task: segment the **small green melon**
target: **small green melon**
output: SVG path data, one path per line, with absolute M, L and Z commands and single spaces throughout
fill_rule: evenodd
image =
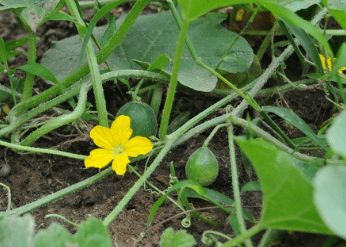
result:
M 128 102 L 119 109 L 117 113 L 117 116 L 121 115 L 125 115 L 131 117 L 131 127 L 133 130 L 133 136 L 142 136 L 146 137 L 155 136 L 157 132 L 157 119 L 155 114 L 152 108 L 148 104 L 141 102 Z

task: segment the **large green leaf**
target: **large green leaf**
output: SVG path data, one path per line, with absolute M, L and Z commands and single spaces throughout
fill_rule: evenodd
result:
M 170 12 L 164 12 L 157 14 L 147 15 L 139 17 L 123 42 L 108 59 L 108 63 L 113 70 L 126 69 L 136 69 L 140 66 L 132 60 L 138 60 L 151 64 L 155 59 L 163 54 L 167 54 L 172 60 L 173 58 L 179 30 L 175 21 Z M 200 19 L 192 24 L 189 32 L 189 36 L 196 50 L 198 55 L 205 63 L 214 68 L 218 68 L 232 73 L 243 72 L 249 69 L 253 59 L 253 53 L 252 49 L 245 39 L 238 35 L 223 28 L 220 24 L 226 15 L 216 13 L 212 13 Z M 86 60 L 80 61 L 81 42 L 79 37 L 75 36 L 58 42 L 43 56 L 42 63 L 52 71 L 60 81 Z M 180 83 L 195 90 L 208 92 L 214 89 L 217 79 L 206 70 L 195 63 L 187 48 L 186 48 L 178 78 Z M 95 33 L 96 37 L 101 37 L 105 28 L 95 28 Z M 163 70 L 167 73 L 171 74 L 172 62 Z
M 165 230 L 162 235 L 160 241 L 160 247 L 191 247 L 196 245 L 196 242 L 193 236 L 189 234 L 184 230 L 175 231 L 170 227 Z
M 29 215 L 20 218 L 15 216 L 11 216 L 7 218 L 0 220 L 0 247 L 34 247 L 34 237 L 33 239 L 34 233 L 35 223 L 33 217 Z
M 331 234 L 330 230 L 325 226 L 316 209 L 313 202 L 313 187 L 310 181 L 299 168 L 294 159 L 290 155 L 279 150 L 277 148 L 261 139 L 250 140 L 238 139 L 237 142 L 243 152 L 249 159 L 253 165 L 259 178 L 263 194 L 263 202 L 261 218 L 259 224 L 267 228 L 289 230 L 293 230 L 318 233 Z
M 72 246 L 76 246 L 76 242 L 73 239 L 73 235 L 61 225 L 54 223 L 48 227 L 48 229 L 43 230 L 39 231 L 35 237 L 35 241 L 36 243 L 35 247 L 61 247 Z
M 317 174 L 314 180 L 315 190 L 314 194 L 315 202 L 317 208 L 322 218 L 327 226 L 334 232 L 339 236 L 346 239 L 346 172 L 346 166 L 328 166 L 321 169 Z
M 0 246 L 3 247 L 78 247 L 113 247 L 112 242 L 107 229 L 101 220 L 94 218 L 89 218 L 84 222 L 81 223 L 77 232 L 74 236 L 62 226 L 58 224 L 54 223 L 47 229 L 40 230 L 35 237 L 35 225 L 33 217 L 30 214 L 22 217 L 12 216 L 6 218 L 0 219 Z
M 327 132 L 327 140 L 333 151 L 346 158 L 346 128 L 345 130 L 346 124 L 346 110 L 339 115 L 335 118 L 334 122 Z
M 112 241 L 109 235 L 107 227 L 105 226 L 101 220 L 94 218 L 89 218 L 89 219 L 81 224 L 79 229 L 75 236 L 75 239 L 79 245 L 79 246 L 88 247 L 112 247 Z
M 60 0 L 0 0 L 0 4 L 4 6 L 0 6 L 0 10 L 18 8 L 23 8 L 23 10 L 21 14 L 24 19 L 33 31 L 36 31 L 37 27 L 46 16 L 51 13 L 51 12 L 57 5 L 59 1 Z

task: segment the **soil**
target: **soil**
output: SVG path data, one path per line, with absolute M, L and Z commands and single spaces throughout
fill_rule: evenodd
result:
M 98 173 L 96 169 L 84 169 L 83 162 L 70 159 L 46 155 L 20 154 L 0 147 L 0 164 L 7 163 L 11 168 L 10 174 L 5 177 L 0 177 L 0 182 L 10 186 L 12 194 L 12 207 L 15 208 L 43 197 Z M 88 188 L 32 212 L 35 218 L 38 229 L 47 227 L 51 223 L 57 221 L 67 224 L 56 218 L 44 218 L 49 214 L 59 214 L 76 223 L 80 222 L 89 216 L 104 218 L 122 198 L 137 179 L 136 174 L 128 173 L 123 177 L 112 175 Z M 134 246 L 157 246 L 161 234 L 167 227 L 171 226 L 176 229 L 182 229 L 181 221 L 184 216 L 178 208 L 171 203 L 167 203 L 161 208 L 151 227 L 147 227 L 146 223 L 150 207 L 158 199 L 157 195 L 147 188 L 142 188 L 131 201 L 117 219 L 109 228 L 114 243 L 121 247 Z M 332 115 L 332 106 L 326 101 L 323 91 L 314 89 L 310 91 L 295 91 L 270 99 L 280 105 L 289 106 L 315 129 Z M 189 155 L 203 143 L 207 135 L 201 135 L 178 147 L 169 154 L 151 178 L 151 182 L 163 190 L 169 186 L 169 164 L 173 162 L 179 179 L 184 179 L 184 167 Z M 211 188 L 232 197 L 228 164 L 229 160 L 227 146 L 226 132 L 220 131 L 212 141 L 209 147 L 215 152 L 220 164 L 220 175 Z M 67 37 L 75 33 L 75 29 L 70 24 L 62 22 L 60 24 L 49 23 L 39 30 L 40 41 L 39 55 L 42 55 L 45 50 L 50 47 L 53 41 Z M 186 230 L 199 241 L 204 230 L 214 230 L 228 233 L 232 232 L 228 222 L 227 215 L 216 209 L 206 209 L 204 213 L 213 217 L 220 222 L 219 226 L 212 226 L 193 218 L 191 227 Z M 290 247 L 312 247 L 321 246 L 326 237 L 317 235 L 297 233 L 284 233 L 282 239 L 275 246 Z M 195 115 L 216 100 L 213 98 L 200 100 L 200 95 L 187 92 L 178 94 L 177 105 L 181 105 L 181 111 L 189 110 Z M 13 16 L 5 12 L 0 12 L 0 35 L 6 40 L 22 37 L 24 33 L 20 28 Z M 87 155 L 93 145 L 88 137 L 83 137 L 79 141 L 66 145 L 60 145 L 61 149 Z M 252 192 L 246 194 L 243 198 L 243 204 L 258 218 L 261 206 L 260 193 Z M 248 167 L 240 162 L 239 173 L 241 185 L 256 179 L 255 174 L 248 171 Z M 62 137 L 55 135 L 40 142 L 37 146 L 55 146 L 67 140 Z M 115 110 L 127 100 L 125 95 L 112 99 L 111 104 Z M 0 211 L 5 210 L 7 203 L 6 193 L 0 191 Z M 196 209 L 211 206 L 199 201 L 194 201 Z M 143 172 L 145 163 L 137 163 L 139 172 Z M 26 61 L 20 59 L 12 63 L 20 64 Z M 290 136 L 299 136 L 299 132 L 291 132 Z M 110 89 L 119 92 L 118 88 Z M 238 161 L 242 160 L 239 154 Z M 198 246 L 203 246 L 200 241 Z

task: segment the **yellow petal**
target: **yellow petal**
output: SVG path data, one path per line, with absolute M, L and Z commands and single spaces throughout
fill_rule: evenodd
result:
M 118 144 L 120 144 L 124 146 L 128 141 L 132 134 L 132 130 L 130 126 L 130 123 L 131 121 L 129 116 L 121 115 L 114 120 L 111 127 L 111 131 L 114 139 L 116 140 Z
M 92 167 L 99 168 L 99 169 L 104 168 L 107 164 L 111 163 L 110 162 L 114 157 L 113 151 L 104 149 L 98 148 L 100 149 L 95 149 L 91 151 L 89 156 L 84 160 L 85 167 L 88 168 Z
M 136 157 L 139 155 L 143 155 L 148 153 L 152 150 L 153 146 L 152 142 L 147 138 L 139 136 L 133 138 L 131 138 L 125 146 L 125 151 L 129 157 Z
M 319 55 L 321 61 L 322 67 L 325 71 L 326 67 L 327 69 L 326 64 L 326 59 L 324 55 L 320 54 Z
M 108 149 L 112 149 L 116 144 L 116 140 L 113 137 L 111 133 L 111 130 L 108 128 L 101 126 L 97 125 L 99 126 L 95 126 L 90 132 L 90 136 L 93 140 L 96 145 L 102 148 Z
M 116 173 L 118 175 L 124 175 L 126 171 L 127 164 L 130 162 L 128 157 L 126 153 L 121 153 L 123 154 L 116 155 L 112 163 L 112 168 Z
M 346 73 L 346 67 L 341 67 L 338 71 L 338 72 L 340 75 L 344 75 L 345 77 Z

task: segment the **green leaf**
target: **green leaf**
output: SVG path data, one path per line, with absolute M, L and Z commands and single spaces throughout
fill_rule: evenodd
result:
M 329 0 L 327 6 L 331 14 L 340 25 L 346 30 L 346 2 L 343 0 Z
M 212 0 L 214 1 L 206 0 L 178 0 L 180 6 L 183 12 L 184 18 L 188 19 L 190 21 L 194 20 L 210 11 L 215 9 L 232 5 L 241 4 L 252 3 L 256 1 L 246 0 Z
M 284 6 L 292 11 L 296 12 L 296 11 L 308 8 L 313 5 L 318 4 L 322 1 L 319 0 L 282 0 L 278 1 L 274 1 L 274 2 L 278 2 L 280 5 Z
M 311 183 L 295 163 L 295 160 L 288 154 L 278 150 L 277 148 L 261 139 L 247 140 L 238 138 L 237 143 L 240 147 L 241 151 L 248 157 L 255 169 L 261 185 L 263 194 L 263 203 L 261 217 L 259 224 L 267 228 L 308 232 L 330 234 L 330 230 L 325 226 L 316 209 L 313 202 L 313 187 Z
M 326 166 L 319 171 L 316 176 L 314 180 L 314 184 L 315 190 L 314 194 L 315 204 L 322 218 L 327 226 L 335 233 L 342 238 L 346 239 L 346 198 L 345 194 L 346 190 L 346 166 Z
M 99 20 L 103 18 L 105 16 L 115 8 L 124 2 L 124 0 L 116 0 L 118 1 L 108 3 L 105 5 L 99 10 L 96 13 L 91 20 L 86 30 L 85 31 L 82 44 L 81 51 L 81 57 L 84 57 L 84 53 L 87 45 L 92 35 L 93 31 L 97 24 Z
M 35 225 L 33 217 L 30 215 L 26 215 L 22 217 L 11 216 L 0 220 L 0 247 L 34 247 L 34 231 Z
M 75 239 L 79 246 L 88 247 L 112 247 L 112 241 L 109 235 L 107 227 L 105 226 L 101 220 L 94 218 L 89 218 L 88 220 L 82 223 L 81 224 L 79 229 L 75 236 Z
M 20 67 L 18 68 L 21 70 L 39 77 L 43 79 L 54 83 L 55 84 L 59 83 L 58 82 L 58 81 L 53 73 L 47 68 L 41 64 L 35 63 L 31 63 L 33 64 L 27 64 Z
M 277 3 L 294 12 L 303 9 L 305 9 L 315 4 L 320 3 L 320 0 L 279 0 L 281 1 L 274 0 L 270 1 L 256 0 L 213 0 L 214 1 L 206 0 L 178 0 L 180 6 L 182 10 L 184 18 L 190 21 L 194 20 L 203 15 L 215 9 L 240 4 L 251 4 L 253 3 L 262 4 L 262 2 Z
M 231 214 L 231 208 L 227 207 L 233 205 L 233 200 L 219 192 L 211 189 L 205 188 L 198 183 L 194 181 L 188 180 L 182 180 L 174 185 L 152 205 L 148 216 L 147 225 L 151 224 L 156 215 L 158 210 L 165 201 L 169 194 L 175 191 L 179 191 L 180 195 L 184 192 L 184 197 L 194 198 L 198 198 L 209 202 L 217 206 L 224 211 Z
M 33 31 L 35 32 L 37 28 L 45 17 L 46 16 L 52 12 L 59 2 L 59 0 L 0 0 L 0 2 L 3 6 L 0 7 L 0 10 L 18 8 L 23 8 L 23 11 L 21 13 L 22 16 L 32 30 Z
M 162 54 L 167 54 L 172 61 L 179 30 L 175 21 L 170 12 L 163 12 L 158 14 L 147 15 L 139 17 L 120 47 L 117 48 L 107 61 L 112 70 L 127 69 L 138 69 L 139 65 L 133 60 L 137 60 L 151 64 Z M 219 13 L 212 13 L 205 17 L 200 19 L 192 24 L 189 31 L 189 36 L 196 50 L 199 57 L 207 64 L 215 69 L 219 67 L 231 73 L 247 71 L 250 67 L 253 59 L 253 52 L 251 47 L 245 39 L 238 35 L 223 28 L 220 24 L 226 16 Z M 51 69 L 58 79 L 64 78 L 71 72 L 76 70 L 80 64 L 80 56 L 81 42 L 79 36 L 75 36 L 61 41 L 57 42 L 54 47 L 47 52 L 42 59 L 42 64 Z M 214 89 L 218 79 L 196 63 L 195 62 L 186 48 L 178 78 L 180 83 L 195 90 L 208 92 Z M 101 37 L 106 27 L 98 27 L 93 30 L 96 37 Z M 162 70 L 170 75 L 172 66 L 171 61 L 168 66 Z
M 73 235 L 62 226 L 58 224 L 54 223 L 53 224 L 48 227 L 48 228 L 44 230 L 40 230 L 35 237 L 35 241 L 36 243 L 35 247 L 59 247 L 74 246 L 75 241 L 73 239 Z
M 262 107 L 263 111 L 276 114 L 278 116 L 284 120 L 298 129 L 311 139 L 314 143 L 323 148 L 326 149 L 328 148 L 325 142 L 313 132 L 309 125 L 295 113 L 290 109 L 281 107 L 271 106 L 266 106 Z
M 191 247 L 196 245 L 196 242 L 193 236 L 189 234 L 184 230 L 175 231 L 170 227 L 165 230 L 162 235 L 160 241 L 160 247 Z
M 323 69 L 317 48 L 310 36 L 305 32 L 305 30 L 295 26 L 289 25 L 288 23 L 284 23 L 294 35 L 296 37 L 300 44 L 304 49 L 311 60 L 313 61 L 317 68 L 319 73 L 323 74 Z
M 261 191 L 261 187 L 259 182 L 257 181 L 251 181 L 242 186 L 241 190 L 241 194 L 248 192 Z
M 295 13 L 291 11 L 287 8 L 279 3 L 279 1 L 278 1 L 261 0 L 257 2 L 262 5 L 262 6 L 266 8 L 279 18 L 283 20 L 291 25 L 302 28 L 303 29 L 320 43 L 326 52 L 331 55 L 333 53 L 325 36 L 324 36 L 322 31 L 309 22 L 305 20 L 300 17 Z
M 334 119 L 334 122 L 327 132 L 327 140 L 330 146 L 334 152 L 346 158 L 346 133 L 345 129 L 346 123 L 346 111 L 344 111 Z

